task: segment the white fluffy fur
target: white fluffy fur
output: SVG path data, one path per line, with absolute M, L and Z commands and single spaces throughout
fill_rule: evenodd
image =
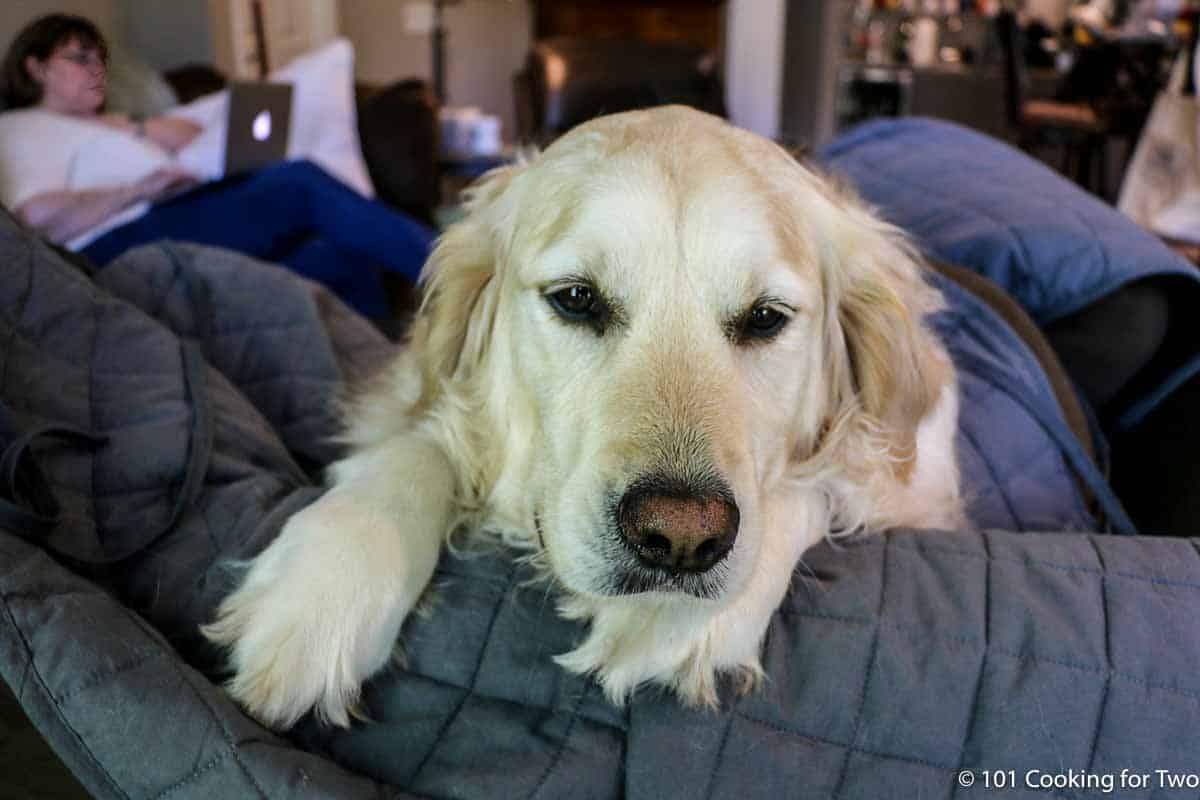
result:
M 669 686 L 687 703 L 715 703 L 717 675 L 725 671 L 755 682 L 763 634 L 803 552 L 832 531 L 902 525 L 956 527 L 963 522 L 954 449 L 958 391 L 949 358 L 921 321 L 941 303 L 901 235 L 774 145 L 700 112 L 673 107 L 611 116 L 580 126 L 531 162 L 492 173 L 474 191 L 467 219 L 446 232 L 426 268 L 426 296 L 407 352 L 347 411 L 349 456 L 333 467 L 326 497 L 290 520 L 276 541 L 259 556 L 205 633 L 231 650 L 231 693 L 254 715 L 273 726 L 288 726 L 310 709 L 339 726 L 348 724 L 362 682 L 385 663 L 406 617 L 429 581 L 441 547 L 452 528 L 501 531 L 506 544 L 532 551 L 564 592 L 561 613 L 590 623 L 587 640 L 557 661 L 572 671 L 593 673 L 618 703 L 646 681 Z M 611 497 L 651 470 L 717 473 L 737 499 L 741 522 L 720 595 L 708 600 L 666 590 L 614 597 L 607 586 Z M 619 310 L 602 335 L 556 317 L 545 295 L 580 278 L 588 280 Z M 729 335 L 729 321 L 766 296 L 790 310 L 791 320 L 775 339 L 748 344 Z

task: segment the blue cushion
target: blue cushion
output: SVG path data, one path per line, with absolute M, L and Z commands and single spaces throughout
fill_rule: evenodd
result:
M 848 177 L 863 198 L 889 220 L 910 233 L 927 255 L 972 269 L 1006 288 L 1038 323 L 1044 325 L 1071 314 L 1128 283 L 1150 277 L 1173 279 L 1172 304 L 1187 319 L 1200 304 L 1200 273 L 1148 231 L 1035 160 L 996 139 L 950 123 L 922 118 L 875 120 L 852 129 L 825 148 L 819 156 L 828 171 Z M 1168 393 L 1200 369 L 1196 336 L 1190 324 L 1173 325 L 1166 348 L 1174 355 L 1157 382 L 1122 412 L 1119 427 L 1134 425 Z

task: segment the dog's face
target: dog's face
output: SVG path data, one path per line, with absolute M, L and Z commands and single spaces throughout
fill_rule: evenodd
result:
M 762 494 L 779 477 L 803 427 L 796 414 L 820 367 L 820 281 L 813 264 L 794 253 L 768 222 L 771 216 L 751 173 L 705 165 L 706 158 L 649 159 L 638 151 L 615 154 L 607 169 L 585 168 L 583 174 L 552 171 L 545 178 L 560 196 L 548 205 L 531 189 L 533 214 L 560 214 L 551 236 L 537 237 L 517 260 L 498 322 L 509 332 L 514 379 L 526 387 L 539 424 L 534 467 L 538 520 L 555 573 L 573 591 L 605 595 L 660 590 L 716 599 L 740 585 L 757 549 Z
M 789 521 L 776 519 L 779 497 L 791 492 L 818 460 L 841 461 L 846 482 L 906 481 L 916 457 L 915 431 L 945 383 L 944 364 L 929 357 L 918 317 L 934 303 L 899 241 L 851 201 L 841 197 L 773 145 L 699 112 L 670 108 L 607 117 L 577 128 L 528 165 L 498 173 L 479 188 L 468 219 L 448 232 L 430 261 L 426 301 L 415 334 L 424 362 L 424 406 L 456 419 L 454 439 L 464 487 L 495 521 L 533 528 L 556 576 L 570 591 L 595 598 L 664 592 L 718 605 L 741 592 L 771 548 L 767 538 Z M 796 533 L 818 540 L 825 529 Z

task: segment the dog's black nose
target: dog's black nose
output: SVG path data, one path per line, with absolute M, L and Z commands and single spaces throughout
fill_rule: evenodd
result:
M 645 565 L 680 572 L 703 572 L 721 561 L 731 549 L 737 536 L 740 518 L 737 506 L 731 499 L 720 494 L 666 493 L 647 488 L 632 488 L 621 500 L 618 512 L 619 528 L 626 541 Z

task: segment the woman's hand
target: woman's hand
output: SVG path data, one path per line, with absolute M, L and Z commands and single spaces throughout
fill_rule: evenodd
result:
M 109 127 L 149 141 L 172 154 L 176 153 L 188 144 L 203 130 L 201 126 L 190 120 L 182 117 L 160 116 L 138 121 L 123 113 L 108 113 L 96 116 L 96 121 Z
M 134 184 L 138 200 L 154 201 L 166 195 L 175 193 L 197 183 L 198 179 L 195 175 L 175 167 L 163 167 L 155 170 Z
M 54 242 L 63 244 L 102 223 L 119 212 L 139 202 L 156 200 L 196 182 L 196 176 L 174 167 L 162 167 L 134 183 L 114 188 L 77 191 L 57 191 L 44 193 L 29 199 L 16 210 L 18 217 L 26 224 L 37 229 Z
M 180 117 L 162 116 L 146 119 L 142 125 L 143 135 L 172 154 L 176 153 L 188 144 L 202 132 L 203 128 L 192 120 Z

